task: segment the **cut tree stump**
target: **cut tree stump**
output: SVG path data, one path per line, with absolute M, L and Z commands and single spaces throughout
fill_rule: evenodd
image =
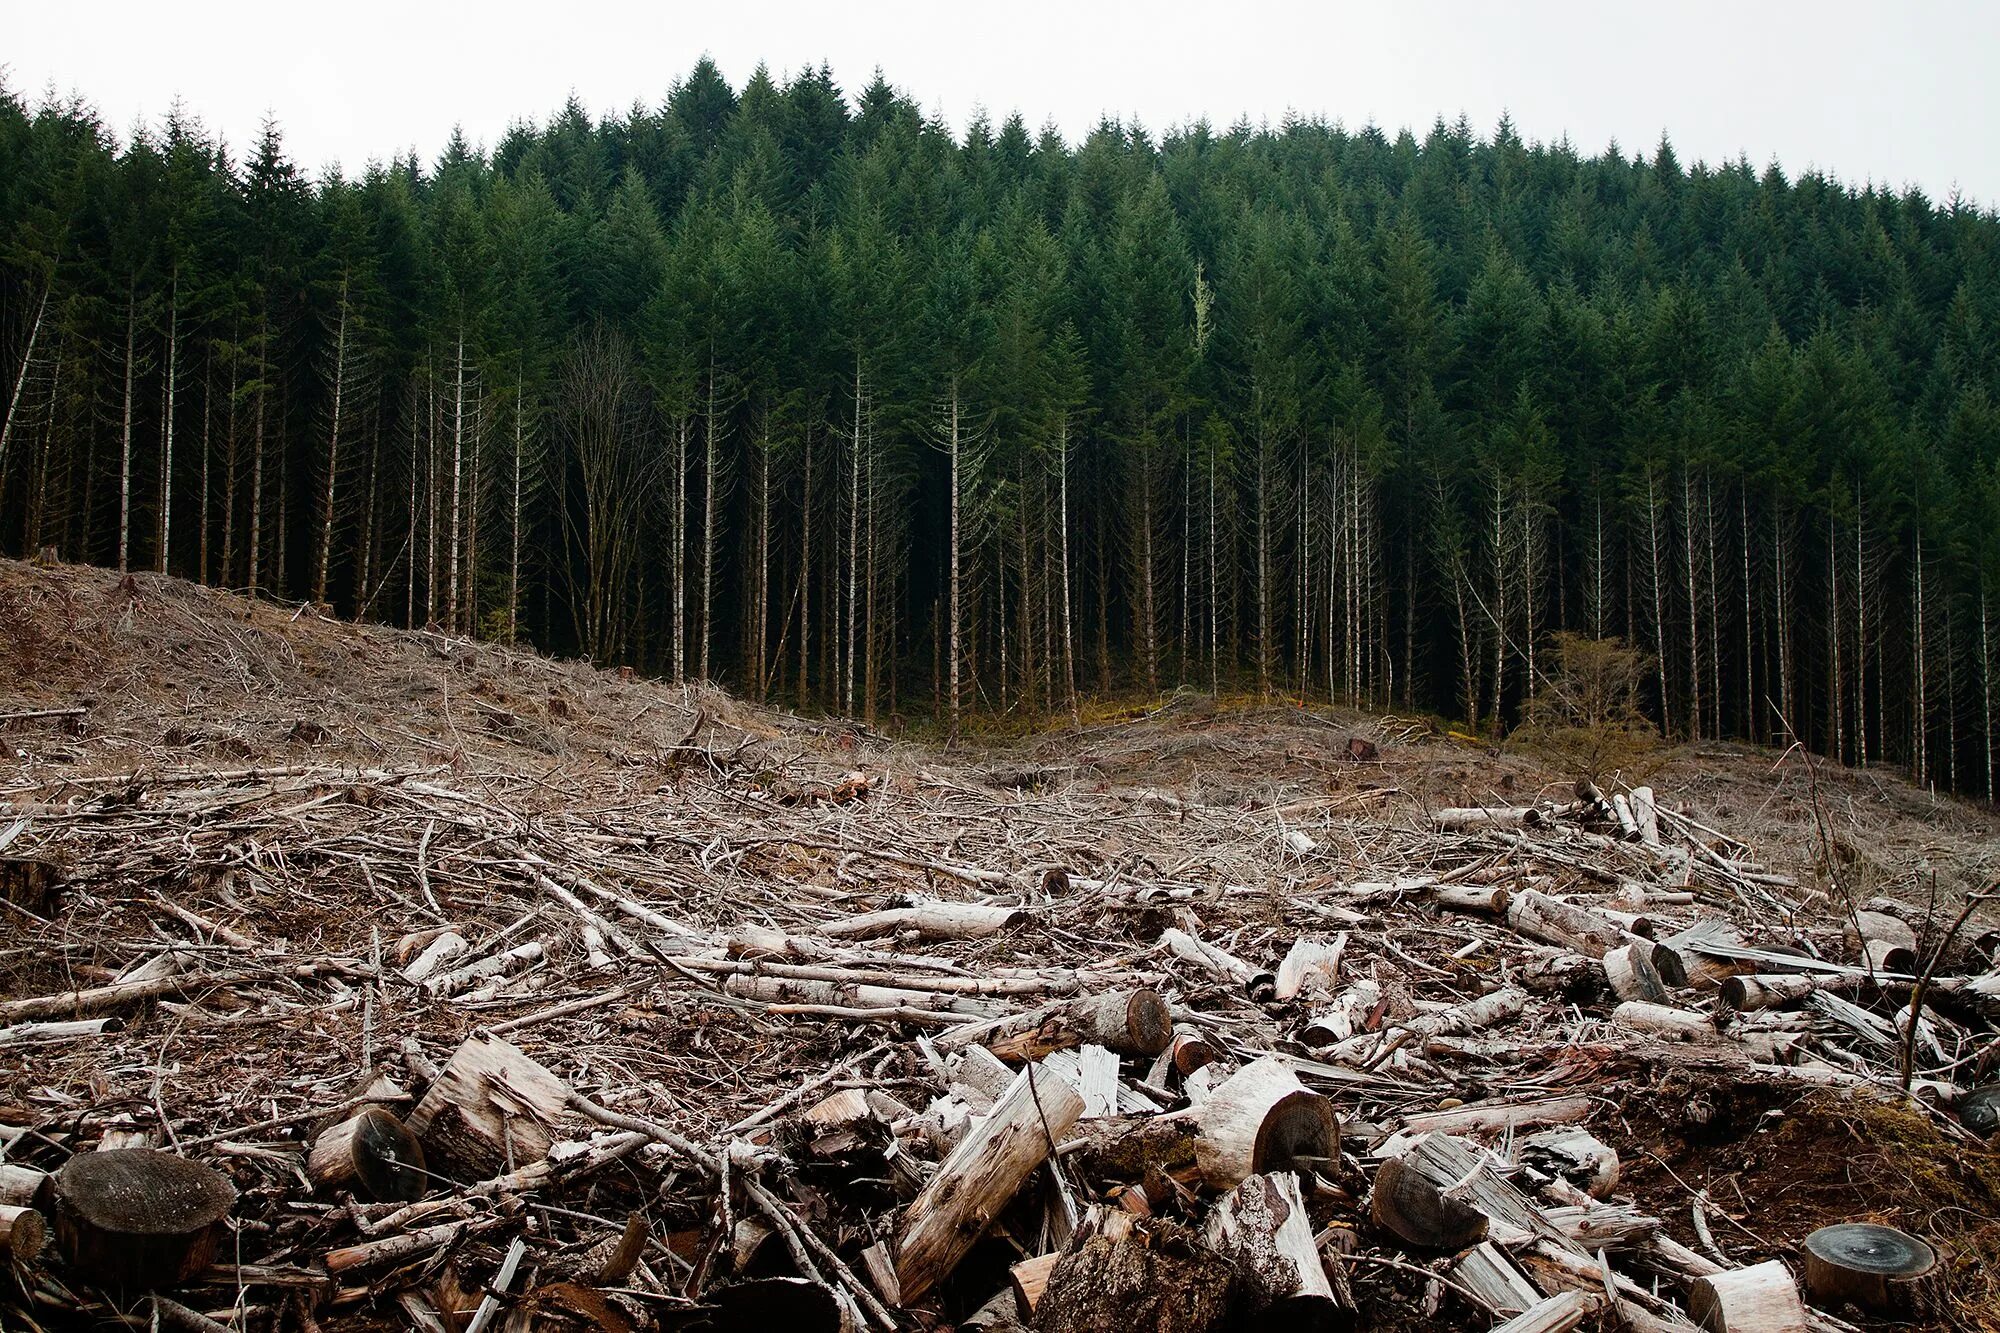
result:
M 1324 1330 L 1351 1327 L 1354 1315 L 1352 1296 L 1339 1297 L 1320 1256 L 1295 1173 L 1289 1171 L 1250 1176 L 1217 1203 L 1205 1223 L 1204 1234 L 1209 1246 L 1235 1263 L 1241 1315 L 1285 1329 Z
M 555 1139 L 551 1128 L 566 1120 L 569 1089 L 560 1078 L 510 1043 L 488 1034 L 475 1034 L 463 1043 L 444 1066 L 408 1119 L 408 1127 L 424 1145 L 426 1157 L 437 1167 L 460 1173 L 464 1178 L 483 1179 L 542 1160 Z
M 928 940 L 983 939 L 1027 922 L 1028 910 L 1018 906 L 924 900 L 905 907 L 887 909 L 834 921 L 819 928 L 819 934 L 832 939 L 865 939 L 911 931 Z
M 1916 1312 L 1922 1282 L 1936 1269 L 1937 1253 L 1925 1242 L 1900 1230 L 1875 1224 L 1849 1223 L 1824 1227 L 1809 1235 L 1801 1246 L 1805 1256 L 1805 1287 L 1817 1305 L 1832 1309 L 1849 1302 L 1871 1314 L 1901 1317 Z
M 914 1303 L 950 1274 L 983 1231 L 1082 1116 L 1083 1098 L 1071 1083 L 1032 1064 L 1021 1072 L 983 1120 L 960 1142 L 905 1211 L 899 1247 L 898 1280 L 905 1303 Z
M 1328 1098 L 1304 1088 L 1289 1065 L 1275 1057 L 1263 1057 L 1243 1067 L 1214 1088 L 1203 1102 L 1186 1113 L 1197 1122 L 1196 1160 L 1203 1179 L 1214 1189 L 1230 1189 L 1251 1175 L 1321 1165 L 1339 1158 L 1339 1123 Z
M 1001 1060 L 1028 1064 L 1053 1052 L 1089 1044 L 1100 1046 L 1119 1054 L 1153 1058 L 1166 1049 L 1173 1037 L 1172 1013 L 1163 998 L 1149 988 L 1071 999 L 1024 1016 L 989 1033 L 982 1043 Z
M 1709 1333 L 1807 1333 L 1809 1325 L 1797 1286 L 1782 1261 L 1772 1260 L 1763 1263 L 1695 1278 L 1689 1289 L 1688 1310 Z
M 1047 1333 L 1203 1333 L 1220 1325 L 1227 1312 L 1233 1265 L 1190 1229 L 1171 1222 L 1156 1221 L 1118 1235 L 1091 1235 L 1065 1252 L 1054 1267 L 1037 1306 L 1034 1327 Z
M 225 1218 L 237 1202 L 237 1190 L 219 1171 L 190 1159 L 145 1148 L 77 1154 L 54 1178 L 55 1228 L 58 1244 L 73 1269 L 89 1281 L 133 1291 L 176 1285 L 206 1270 L 214 1261 Z
M 324 1131 L 311 1148 L 305 1172 L 316 1188 L 327 1193 L 349 1189 L 366 1200 L 378 1202 L 414 1200 L 426 1191 L 428 1180 L 422 1146 L 398 1117 L 383 1109 L 371 1107 Z

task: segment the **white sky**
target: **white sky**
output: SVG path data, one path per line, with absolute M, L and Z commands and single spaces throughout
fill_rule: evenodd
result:
M 1482 135 L 1508 110 L 1525 138 L 1650 150 L 1666 128 L 1683 160 L 1778 159 L 1790 175 L 1812 166 L 1853 183 L 1915 184 L 1941 202 L 1955 188 L 1986 207 L 2000 200 L 2000 11 L 1987 0 L 1680 3 L 1550 0 L 1518 4 L 1389 0 L 1211 4 L 1014 0 L 983 4 L 794 0 L 770 4 L 613 0 L 584 5 L 290 0 L 0 0 L 0 60 L 17 92 L 81 91 L 117 130 L 162 114 L 175 95 L 238 147 L 249 142 L 266 110 L 277 114 L 295 158 L 310 170 L 338 160 L 351 169 L 410 147 L 432 160 L 455 123 L 488 145 L 516 118 L 545 119 L 573 89 L 594 114 L 659 100 L 705 51 L 737 88 L 761 58 L 778 73 L 827 60 L 850 95 L 881 66 L 892 82 L 960 128 L 976 105 L 998 120 L 1018 108 L 1033 129 L 1051 120 L 1074 142 L 1106 113 L 1161 129 L 1205 114 L 1217 126 L 1299 112 L 1393 131 L 1465 112 Z

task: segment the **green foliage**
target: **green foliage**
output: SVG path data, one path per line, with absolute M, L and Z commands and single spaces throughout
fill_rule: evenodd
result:
M 1644 654 L 1630 649 L 1616 639 L 1595 639 L 1565 631 L 1552 635 L 1549 669 L 1525 704 L 1521 725 L 1510 735 L 1510 743 L 1529 750 L 1567 774 L 1597 782 L 1619 771 L 1628 774 L 1646 763 L 1660 744 L 1659 728 L 1641 711 L 1640 694 L 1652 665 Z

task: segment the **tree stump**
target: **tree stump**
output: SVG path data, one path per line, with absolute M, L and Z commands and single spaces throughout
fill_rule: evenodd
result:
M 347 1188 L 369 1201 L 381 1202 L 413 1200 L 426 1191 L 427 1178 L 422 1146 L 396 1115 L 372 1106 L 323 1132 L 311 1148 L 305 1172 L 316 1188 L 327 1193 Z
M 553 1143 L 552 1127 L 567 1119 L 568 1086 L 549 1070 L 506 1041 L 485 1033 L 468 1037 L 442 1069 L 408 1119 L 408 1128 L 423 1142 L 427 1159 L 472 1179 L 482 1179 L 544 1159 Z
M 1824 1226 L 1807 1237 L 1802 1246 L 1805 1256 L 1805 1286 L 1818 1305 L 1832 1309 L 1847 1301 L 1872 1314 L 1895 1316 L 1913 1313 L 1920 1284 L 1936 1268 L 1937 1254 L 1925 1241 L 1893 1228 L 1863 1222 Z
M 219 1171 L 192 1160 L 147 1148 L 77 1154 L 57 1174 L 54 1184 L 56 1238 L 70 1265 L 87 1280 L 132 1291 L 175 1285 L 207 1269 L 214 1259 L 223 1221 L 237 1201 L 237 1190 Z
M 1431 1250 L 1457 1251 L 1485 1240 L 1490 1226 L 1488 1217 L 1477 1208 L 1443 1191 L 1402 1157 L 1388 1159 L 1378 1168 L 1370 1195 L 1370 1216 L 1374 1224 L 1412 1245 Z

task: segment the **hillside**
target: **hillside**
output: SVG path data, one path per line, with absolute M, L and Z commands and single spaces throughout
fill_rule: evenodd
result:
M 223 1250 L 174 1300 L 238 1327 L 462 1327 L 514 1236 L 528 1241 L 505 1304 L 510 1327 L 736 1326 L 756 1316 L 925 1328 L 974 1316 L 1021 1258 L 1064 1252 L 1046 1298 L 1072 1314 L 1093 1296 L 1078 1255 L 1133 1257 L 1114 1237 L 1137 1225 L 1163 1259 L 1223 1196 L 1204 1129 L 1197 1161 L 1110 1151 L 1111 1128 L 1198 1124 L 1229 1072 L 1280 1066 L 1340 1119 L 1338 1141 L 1269 1148 L 1305 1170 L 1306 1208 L 1367 1327 L 1487 1327 L 1448 1257 L 1387 1232 L 1367 1202 L 1394 1132 L 1448 1127 L 1498 1148 L 1535 1216 L 1562 1214 L 1514 1142 L 1555 1124 L 1587 1128 L 1623 1165 L 1607 1201 L 1568 1204 L 1571 1225 L 1620 1223 L 1609 1261 L 1639 1284 L 1618 1312 L 1671 1325 L 1703 1269 L 1783 1259 L 1819 1224 L 1870 1218 L 1926 1236 L 1945 1253 L 1922 1323 L 1994 1328 L 2000 1164 L 1951 1111 L 1992 1061 L 1993 1024 L 1947 995 L 1920 1035 L 1917 1104 L 1890 1096 L 1897 1056 L 1867 1035 L 1896 1001 L 1857 986 L 1848 1006 L 1731 1013 L 1712 988 L 1729 957 L 1669 943 L 1698 920 L 1733 928 L 1738 946 L 1848 960 L 1840 917 L 1874 896 L 1910 905 L 1924 960 L 1959 902 L 1993 875 L 1995 816 L 1887 776 L 1734 745 L 1682 748 L 1634 780 L 1661 793 L 1662 844 L 1631 842 L 1530 756 L 1490 753 L 1405 719 L 1183 697 L 1081 730 L 947 750 L 457 637 L 352 624 L 163 577 L 0 563 L 0 889 L 0 1136 L 6 1163 L 51 1172 L 110 1137 L 214 1164 L 242 1191 Z M 913 1225 L 953 1215 L 953 1144 L 1003 1118 L 1013 1088 L 980 1085 L 991 1059 L 1073 1045 L 1074 996 L 1157 994 L 1180 1031 L 1163 1060 L 1129 1051 L 1106 1067 L 1058 1049 L 1029 1086 L 1061 1165 L 1007 1183 L 919 1281 Z M 348 1202 L 299 1174 L 319 1131 L 368 1106 L 434 1122 L 442 1087 L 460 1116 L 503 1105 L 485 1145 L 431 1130 L 427 1204 Z M 1592 949 L 1476 909 L 1504 897 L 1566 903 L 1711 980 L 1661 998 L 1712 1025 L 1693 1043 L 1618 1020 Z M 0 1297 L 51 1328 L 147 1312 L 137 1295 L 52 1258 Z M 468 1078 L 453 1055 L 485 1032 L 515 1045 L 528 1065 Z M 1577 1285 L 1559 1271 L 1581 1242 L 1568 1232 L 1522 1266 L 1536 1291 Z M 1941 978 L 1984 970 L 1978 917 L 1945 949 Z M 1051 1105 L 1109 1094 L 1121 1116 L 1051 1129 Z M 603 1263 L 628 1214 L 646 1223 L 638 1262 L 607 1278 Z M 1205 1328 L 1197 1266 L 1159 1328 Z M 1451 825 L 1455 806 L 1534 810 L 1524 825 Z M 1295 998 L 1271 991 L 1286 956 L 1310 963 Z

